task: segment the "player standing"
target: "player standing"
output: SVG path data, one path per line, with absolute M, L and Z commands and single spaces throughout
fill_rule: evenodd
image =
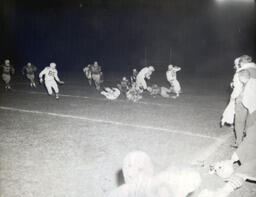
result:
M 177 95 L 172 98 L 176 98 L 179 97 L 180 91 L 181 91 L 181 87 L 179 81 L 177 79 L 177 72 L 181 70 L 181 68 L 177 66 L 169 65 L 166 74 L 167 79 L 170 84 L 172 88 L 174 93 Z
M 27 64 L 27 65 L 22 68 L 22 73 L 24 76 L 26 71 L 26 76 L 27 78 L 30 82 L 30 86 L 32 87 L 36 87 L 35 80 L 35 73 L 37 69 L 36 66 L 32 65 L 29 61 Z
M 11 88 L 10 82 L 11 80 L 11 74 L 12 76 L 15 72 L 15 71 L 14 67 L 10 64 L 10 60 L 6 59 L 8 60 L 5 60 L 4 64 L 0 66 L 0 67 L 2 71 L 2 78 L 5 84 L 5 88 L 6 90 L 10 90 Z
M 100 84 L 103 83 L 102 76 L 103 78 L 103 72 L 102 74 L 101 66 L 99 66 L 97 61 L 95 61 L 93 65 L 91 67 L 91 71 L 92 79 L 94 82 L 95 86 L 97 90 L 100 90 Z
M 61 84 L 64 84 L 64 82 L 60 80 L 58 76 L 58 72 L 56 68 L 56 64 L 53 62 L 54 63 L 50 63 L 50 65 L 46 67 L 41 71 L 39 75 L 40 81 L 40 83 L 43 83 L 43 75 L 44 77 L 45 85 L 49 95 L 52 95 L 53 93 L 52 89 L 54 90 L 56 95 L 56 99 L 59 99 L 59 89 L 57 84 L 56 81 Z

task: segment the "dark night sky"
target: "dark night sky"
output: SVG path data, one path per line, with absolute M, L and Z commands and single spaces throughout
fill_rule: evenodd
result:
M 171 59 L 172 63 L 179 65 L 186 71 L 202 74 L 230 72 L 233 60 L 237 56 L 244 54 L 255 56 L 256 42 L 256 13 L 254 4 L 233 4 L 219 5 L 213 0 L 102 0 L 66 0 L 36 1 L 1 0 L 0 21 L 1 34 L 0 41 L 0 60 L 2 61 L 6 58 L 11 58 L 17 67 L 24 65 L 27 61 L 31 61 L 40 67 L 46 66 L 49 62 L 54 61 L 63 68 L 71 70 L 80 70 L 83 65 L 98 60 L 105 70 L 126 70 L 132 67 L 141 67 L 145 62 L 145 50 L 147 55 L 147 63 L 155 65 L 158 69 L 165 68 Z M 170 47 L 172 52 L 170 57 Z

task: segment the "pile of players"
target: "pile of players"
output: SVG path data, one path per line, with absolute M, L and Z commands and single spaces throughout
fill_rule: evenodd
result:
M 166 74 L 167 81 L 171 84 L 169 88 L 163 87 L 159 87 L 158 85 L 148 86 L 147 84 L 147 80 L 150 80 L 152 74 L 155 70 L 153 66 L 143 67 L 138 73 L 137 69 L 133 69 L 132 74 L 129 81 L 126 77 L 122 77 L 122 80 L 117 85 L 117 87 L 105 87 L 100 93 L 106 97 L 107 99 L 114 100 L 116 99 L 122 94 L 126 95 L 127 99 L 136 102 L 140 100 L 144 91 L 148 91 L 152 96 L 160 95 L 165 98 L 169 98 L 171 93 L 175 93 L 175 96 L 172 96 L 172 98 L 176 98 L 179 96 L 181 89 L 179 81 L 177 79 L 176 73 L 181 69 L 180 67 L 169 65 Z M 103 81 L 101 68 L 96 61 L 94 64 L 84 67 L 83 71 L 87 79 L 88 79 L 89 85 L 92 85 L 92 81 L 93 81 L 97 90 L 100 90 L 100 85 Z

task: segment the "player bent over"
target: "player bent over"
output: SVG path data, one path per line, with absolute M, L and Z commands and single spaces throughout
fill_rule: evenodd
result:
M 15 71 L 15 70 L 11 64 L 10 65 L 10 60 L 6 59 L 4 64 L 0 66 L 0 67 L 2 71 L 2 78 L 5 84 L 5 88 L 6 90 L 10 90 L 11 88 L 10 83 L 11 79 L 11 75 L 13 75 Z
M 91 65 L 91 70 L 92 80 L 94 81 L 96 89 L 99 90 L 100 90 L 100 84 L 103 83 L 103 78 L 102 80 L 103 75 L 102 71 L 100 66 L 99 66 L 97 61 L 96 60 L 92 66 Z
M 168 69 L 166 73 L 167 80 L 170 84 L 172 88 L 174 93 L 177 95 L 172 98 L 176 98 L 179 97 L 180 91 L 181 91 L 181 87 L 179 81 L 177 79 L 177 72 L 181 70 L 181 68 L 176 66 L 170 65 L 169 64 Z
M 61 84 L 64 84 L 64 82 L 59 79 L 58 75 L 58 71 L 56 69 L 56 64 L 54 63 L 50 63 L 50 65 L 46 67 L 41 71 L 39 75 L 40 81 L 40 83 L 43 83 L 43 75 L 44 77 L 45 85 L 49 95 L 52 95 L 53 93 L 52 89 L 54 90 L 56 95 L 56 99 L 59 99 L 59 89 L 57 84 L 56 81 Z
M 141 70 L 140 71 L 137 76 L 136 79 L 136 88 L 144 90 L 148 90 L 148 87 L 146 82 L 145 79 L 150 79 L 150 78 L 152 74 L 155 70 L 153 66 L 148 66 L 150 67 L 145 67 Z
M 30 82 L 30 86 L 32 87 L 36 87 L 35 80 L 35 73 L 37 69 L 36 66 L 32 65 L 29 61 L 27 64 L 27 65 L 22 68 L 22 73 L 24 76 L 26 71 L 26 76 L 27 78 Z

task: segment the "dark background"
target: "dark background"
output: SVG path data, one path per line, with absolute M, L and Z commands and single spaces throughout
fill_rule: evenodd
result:
M 127 71 L 134 67 L 140 68 L 146 64 L 153 64 L 158 70 L 165 70 L 169 62 L 182 67 L 184 72 L 202 75 L 221 75 L 232 72 L 233 61 L 235 57 L 245 54 L 255 57 L 256 51 L 256 16 L 255 3 L 241 3 L 219 4 L 212 0 L 78 0 L 26 1 L 12 0 L 0 0 L 1 4 L 0 17 L 0 62 L 9 57 L 17 69 L 24 66 L 29 60 L 40 68 L 48 65 L 52 61 L 56 62 L 60 71 L 80 72 L 83 66 L 96 60 L 102 65 L 105 71 Z

